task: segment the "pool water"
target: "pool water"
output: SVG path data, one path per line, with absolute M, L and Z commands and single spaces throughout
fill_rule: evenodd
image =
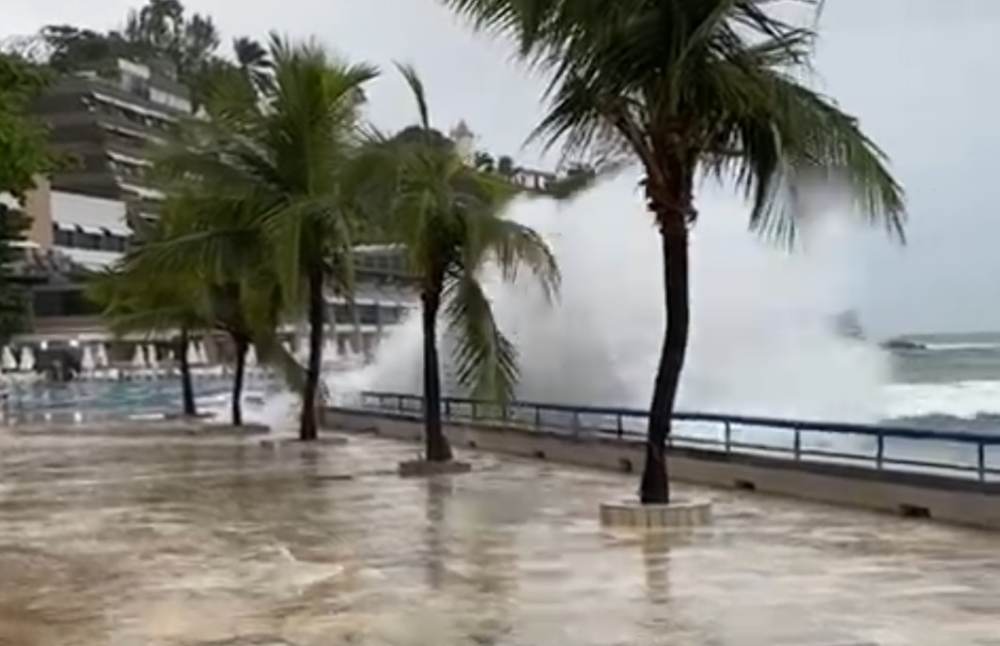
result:
M 7 409 L 8 418 L 39 420 L 70 417 L 84 418 L 129 419 L 181 413 L 181 387 L 178 379 L 157 380 L 101 382 L 40 383 L 13 387 L 9 395 Z M 199 412 L 217 415 L 228 415 L 232 381 L 228 378 L 211 377 L 195 379 L 194 388 Z M 278 381 L 257 377 L 248 379 L 244 390 L 243 401 L 246 412 L 251 418 L 266 408 L 268 402 L 283 398 L 282 394 L 287 392 Z

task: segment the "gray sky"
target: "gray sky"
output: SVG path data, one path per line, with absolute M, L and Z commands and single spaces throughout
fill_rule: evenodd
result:
M 822 19 L 818 69 L 820 86 L 861 119 L 865 129 L 892 157 L 894 168 L 909 193 L 909 246 L 895 249 L 874 234 L 852 251 L 869 276 L 861 298 L 865 322 L 877 335 L 909 331 L 1000 330 L 1000 256 L 994 242 L 1000 239 L 1000 224 L 993 213 L 1000 198 L 1000 181 L 992 174 L 1000 133 L 993 123 L 1000 112 L 1000 93 L 995 80 L 1000 51 L 1000 3 L 995 0 L 829 0 Z M 371 116 L 380 126 L 397 127 L 412 121 L 413 108 L 403 85 L 389 67 L 393 59 L 415 63 L 427 83 L 435 124 L 444 129 L 465 117 L 481 137 L 481 146 L 497 153 L 516 153 L 539 114 L 540 80 L 532 79 L 510 61 L 508 48 L 473 35 L 433 0 L 265 0 L 187 0 L 189 10 L 211 14 L 226 37 L 245 34 L 260 37 L 273 28 L 296 38 L 312 35 L 353 60 L 364 59 L 388 68 L 371 92 Z M 31 33 L 44 24 L 58 22 L 104 29 L 121 24 L 127 9 L 140 1 L 5 0 L 0 35 Z M 518 158 L 530 164 L 532 155 L 523 152 Z

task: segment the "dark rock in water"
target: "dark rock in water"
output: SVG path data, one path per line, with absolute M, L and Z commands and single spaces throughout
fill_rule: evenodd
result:
M 906 339 L 899 338 L 886 341 L 881 344 L 883 348 L 891 350 L 926 350 L 927 346 L 924 344 Z
M 856 311 L 849 310 L 842 313 L 835 318 L 834 323 L 835 330 L 837 334 L 843 337 L 852 339 L 863 340 L 865 337 L 864 329 L 861 323 L 860 317 Z

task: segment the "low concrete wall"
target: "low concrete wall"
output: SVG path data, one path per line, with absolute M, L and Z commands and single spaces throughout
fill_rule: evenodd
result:
M 741 454 L 674 448 L 669 453 L 670 476 L 675 480 L 718 487 L 742 489 L 950 522 L 1000 530 L 1000 483 L 982 483 L 929 475 L 884 471 L 841 465 L 794 461 Z M 482 423 L 448 423 L 444 428 L 454 446 L 594 468 L 627 472 L 640 471 L 644 458 L 644 444 L 635 441 L 589 436 L 574 437 L 563 434 Z M 398 440 L 421 441 L 422 425 L 419 419 L 409 416 L 343 409 L 326 409 L 323 420 L 327 427 L 346 431 L 367 432 Z

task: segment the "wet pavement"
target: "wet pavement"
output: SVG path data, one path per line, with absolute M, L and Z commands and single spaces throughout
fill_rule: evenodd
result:
M 716 519 L 710 527 L 651 536 L 604 532 L 597 523 L 597 503 L 629 495 L 634 478 L 470 453 L 474 474 L 403 480 L 393 472 L 398 461 L 414 457 L 415 447 L 355 436 L 345 445 L 269 445 L 234 438 L 158 439 L 17 437 L 0 431 L 0 646 L 294 645 L 573 645 L 711 646 L 961 644 L 1000 645 L 1000 535 L 750 494 L 678 486 L 678 495 L 714 499 Z

